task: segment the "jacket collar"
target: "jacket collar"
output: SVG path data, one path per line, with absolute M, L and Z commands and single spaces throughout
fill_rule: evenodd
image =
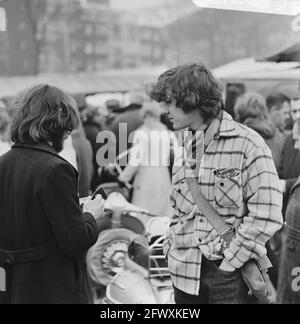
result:
M 223 138 L 236 137 L 239 135 L 236 129 L 236 123 L 230 115 L 225 111 L 223 111 L 223 115 L 221 120 L 220 129 L 218 134 L 216 134 L 216 138 Z
M 12 146 L 12 149 L 25 149 L 39 151 L 44 152 L 57 157 L 58 158 L 66 162 L 69 162 L 64 159 L 64 158 L 60 156 L 57 152 L 50 144 L 46 143 L 29 144 L 17 143 Z
M 236 137 L 239 135 L 236 129 L 236 123 L 233 119 L 232 116 L 225 111 L 221 111 L 220 115 L 219 115 L 218 119 L 220 119 L 220 126 L 218 132 L 215 133 L 214 137 L 215 139 L 231 137 Z M 184 129 L 185 132 L 191 132 L 194 134 L 196 132 L 189 128 Z

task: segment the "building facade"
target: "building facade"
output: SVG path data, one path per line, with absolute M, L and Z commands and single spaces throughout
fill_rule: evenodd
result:
M 153 25 L 152 24 L 137 20 L 136 13 L 114 12 L 113 19 L 109 34 L 110 44 L 109 66 L 113 68 L 134 67 L 139 67 L 155 65 L 159 65 L 164 62 L 165 54 L 165 35 L 164 31 L 161 27 Z
M 40 72 L 69 72 L 92 71 L 99 70 L 106 67 L 109 53 L 109 44 L 108 33 L 111 19 L 110 0 L 100 0 L 88 1 L 76 0 L 70 1 L 68 5 L 61 0 L 59 4 L 53 4 L 48 8 L 49 12 L 53 17 L 44 37 L 45 41 L 41 55 L 41 59 Z

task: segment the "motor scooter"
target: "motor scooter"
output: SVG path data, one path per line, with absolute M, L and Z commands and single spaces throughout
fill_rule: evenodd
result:
M 169 227 L 169 217 L 163 217 L 154 215 L 139 207 L 129 203 L 119 190 L 114 191 L 112 185 L 102 187 L 112 189 L 105 203 L 105 216 L 99 221 L 102 222 L 98 241 L 95 245 L 89 252 L 87 258 L 87 267 L 92 287 L 95 304 L 103 303 L 114 304 L 135 304 L 139 303 L 150 304 L 173 303 L 173 289 L 167 265 L 162 248 L 164 237 Z

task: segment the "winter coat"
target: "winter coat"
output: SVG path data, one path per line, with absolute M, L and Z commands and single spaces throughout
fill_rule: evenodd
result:
M 80 197 L 88 197 L 91 187 L 91 183 L 94 170 L 93 167 L 93 152 L 91 144 L 87 139 L 84 132 L 83 128 L 80 128 L 72 133 L 72 140 L 73 146 L 76 152 L 77 161 L 79 177 L 79 193 Z
M 97 242 L 98 232 L 96 222 L 91 214 L 82 212 L 79 206 L 77 172 L 68 162 L 59 156 L 49 144 L 35 144 L 29 145 L 19 144 L 13 146 L 12 150 L 0 157 L 0 268 L 5 269 L 6 275 L 6 292 L 0 291 L 0 304 L 84 304 L 90 302 L 89 286 L 85 264 L 86 251 Z
M 114 121 L 112 122 L 111 127 L 112 132 L 115 134 L 117 143 L 117 154 L 120 154 L 129 149 L 133 146 L 132 145 L 129 140 L 129 136 L 140 127 L 143 125 L 143 120 L 140 111 L 142 107 L 142 106 L 136 104 L 132 104 L 126 108 L 125 112 L 115 117 Z M 127 140 L 127 147 L 122 148 L 124 147 L 119 148 L 120 138 L 126 138 Z M 127 129 L 126 127 L 127 132 L 125 133 L 124 134 L 125 130 L 120 133 L 120 131 L 119 126 L 122 124 L 126 124 Z
M 99 166 L 97 162 L 97 153 L 103 144 L 99 143 L 97 143 L 97 137 L 99 133 L 102 129 L 100 125 L 95 122 L 91 121 L 90 121 L 83 123 L 83 125 L 86 137 L 90 143 L 92 147 L 93 157 L 93 174 L 91 183 L 91 187 L 92 191 L 99 185 L 100 181 L 98 173 L 98 170 Z
M 278 304 L 300 304 L 299 280 L 296 279 L 299 272 L 294 269 L 299 269 L 300 263 L 300 220 L 299 216 L 300 212 L 300 177 L 291 190 L 291 197 L 286 210 L 286 225 L 284 234 L 283 245 L 281 256 L 279 271 L 278 298 Z
M 123 181 L 129 181 L 134 177 L 132 203 L 149 211 L 159 216 L 171 216 L 172 212 L 169 198 L 171 187 L 171 181 L 168 167 L 170 160 L 170 138 L 176 143 L 176 138 L 164 125 L 160 124 L 160 129 L 151 130 L 144 126 L 140 127 L 134 134 L 133 143 L 134 145 L 130 153 L 130 157 L 129 164 L 124 171 L 120 178 Z M 151 153 L 149 153 L 151 148 Z

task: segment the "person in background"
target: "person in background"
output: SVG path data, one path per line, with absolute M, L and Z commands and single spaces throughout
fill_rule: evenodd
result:
M 102 117 L 98 107 L 94 107 L 88 106 L 82 114 L 83 122 L 83 126 L 86 136 L 92 147 L 93 157 L 93 175 L 91 183 L 91 190 L 94 191 L 100 182 L 98 171 L 99 166 L 97 162 L 97 153 L 100 148 L 102 144 L 97 142 L 97 138 L 98 134 L 102 131 L 103 115 Z
M 246 93 L 237 99 L 234 109 L 236 120 L 251 128 L 261 135 L 271 150 L 277 171 L 279 170 L 285 137 L 282 131 L 272 122 L 266 105 L 266 101 L 263 96 L 257 93 Z M 281 231 L 277 231 L 267 244 L 268 257 L 270 258 L 273 266 L 269 271 L 271 280 L 275 287 L 276 287 L 278 279 L 278 272 L 280 255 L 281 245 Z M 282 128 L 284 124 L 283 122 L 279 123 L 279 117 L 275 114 L 279 111 L 271 107 L 273 117 Z M 275 99 L 273 99 L 273 105 L 275 105 Z M 284 116 L 283 112 L 280 116 Z
M 291 102 L 291 117 L 294 125 L 291 134 L 287 135 L 282 152 L 281 162 L 279 170 L 279 176 L 281 180 L 282 189 L 284 194 L 283 197 L 283 215 L 285 220 L 289 217 L 295 218 L 291 221 L 289 218 L 290 225 L 297 224 L 292 207 L 297 206 L 297 195 L 298 189 L 293 189 L 297 182 L 299 183 L 298 179 L 300 175 L 300 148 L 297 142 L 299 137 L 298 126 L 297 120 L 300 118 L 300 93 L 294 93 Z M 285 236 L 290 234 L 287 231 L 287 235 L 283 230 L 281 237 L 281 242 L 285 242 L 282 258 L 285 259 L 289 254 L 289 250 L 296 250 L 287 243 L 291 239 Z M 281 293 L 284 289 L 283 286 L 282 274 L 279 278 Z M 290 198 L 293 199 L 287 212 L 287 208 Z M 281 252 L 281 245 L 277 244 L 277 245 Z M 287 278 L 287 283 L 290 279 L 290 274 Z M 284 297 L 280 297 L 282 302 Z
M 286 221 L 285 231 L 283 241 L 283 245 L 279 269 L 278 292 L 278 304 L 300 304 L 300 297 L 299 280 L 298 280 L 300 273 L 300 199 L 300 176 L 290 191 L 290 200 L 289 200 L 285 215 Z M 295 148 L 299 150 L 300 148 L 300 119 L 298 119 L 295 124 L 293 133 L 294 133 Z
M 285 95 L 281 93 L 275 92 L 267 96 L 266 101 L 270 117 L 270 118 L 276 127 L 283 133 L 285 133 L 288 122 L 290 118 L 291 104 L 291 100 Z
M 112 124 L 117 115 L 125 111 L 121 108 L 121 104 L 119 100 L 115 99 L 110 99 L 105 102 L 105 104 L 108 114 L 104 129 L 107 130 L 111 130 Z
M 240 83 L 229 83 L 227 87 L 227 92 L 225 102 L 225 111 L 228 113 L 235 119 L 234 111 L 234 107 L 238 98 L 244 94 L 245 94 L 246 90 L 246 88 L 244 84 Z
M 160 117 L 162 112 L 160 107 L 156 102 L 145 103 L 140 113 L 143 120 L 144 124 L 134 132 L 133 141 L 133 146 L 130 155 L 129 163 L 123 172 L 119 177 L 119 181 L 124 182 L 129 182 L 135 177 L 133 185 L 133 194 L 132 203 L 147 210 L 155 215 L 166 216 L 171 216 L 171 207 L 169 197 L 171 186 L 171 181 L 168 167 L 170 163 L 171 147 L 171 142 L 174 143 L 175 151 L 178 146 L 176 140 L 175 135 L 167 129 L 167 127 L 160 122 Z
M 140 111 L 143 106 L 144 102 L 144 97 L 140 94 L 136 93 L 132 93 L 130 100 L 130 105 L 124 108 L 124 112 L 115 117 L 115 118 L 111 125 L 111 131 L 115 134 L 117 143 L 117 155 L 123 153 L 126 149 L 130 149 L 132 145 L 129 141 L 129 135 L 143 125 L 143 120 L 141 116 Z M 127 144 L 127 148 L 123 147 L 120 151 L 119 145 L 121 138 L 126 138 L 125 144 Z M 123 134 L 118 131 L 120 131 L 119 127 L 121 124 L 125 124 L 127 128 L 127 131 L 122 129 Z
M 119 100 L 117 99 L 110 99 L 105 102 L 105 105 L 108 111 L 114 113 L 114 112 L 118 113 L 124 110 L 123 109 L 122 107 L 121 109 L 121 104 Z
M 87 139 L 82 125 L 82 121 L 84 112 L 87 107 L 85 97 L 84 95 L 75 95 L 73 97 L 78 107 L 79 115 L 81 120 L 80 125 L 77 129 L 73 131 L 71 135 L 64 144 L 64 150 L 59 154 L 67 160 L 78 170 L 79 178 L 79 196 L 82 198 L 88 196 L 90 192 L 93 173 L 93 154 L 91 144 Z
M 295 125 L 295 121 L 297 121 L 300 117 L 300 91 L 296 93 L 295 93 L 292 98 L 291 103 L 291 116 Z
M 282 181 L 281 181 L 284 194 L 284 199 L 283 210 L 285 211 L 290 194 L 290 191 L 296 182 L 300 174 L 300 150 L 295 147 L 294 131 L 287 136 L 285 140 L 281 157 L 281 161 L 279 169 L 279 176 Z M 300 118 L 300 93 L 295 93 L 291 101 L 291 109 L 290 113 L 293 121 L 294 126 L 298 118 Z
M 106 130 L 106 126 L 108 122 L 109 114 L 108 110 L 106 106 L 101 106 L 97 107 L 99 115 L 100 115 L 99 122 L 101 126 L 102 131 L 103 130 Z
M 271 150 L 272 154 L 275 164 L 277 170 L 279 170 L 282 153 L 284 141 L 284 136 L 276 126 L 271 120 L 269 116 L 265 100 L 263 96 L 257 93 L 252 93 L 248 92 L 238 98 L 234 107 L 234 111 L 235 115 L 237 121 L 251 128 L 261 135 Z
M 74 94 L 76 95 L 72 95 L 77 105 L 79 113 L 80 119 L 83 120 L 83 114 L 87 107 L 86 96 L 82 94 Z
M 87 197 L 90 193 L 92 179 L 94 171 L 93 162 L 93 150 L 91 144 L 86 137 L 82 124 L 80 124 L 79 128 L 73 131 L 71 134 L 73 146 L 75 150 L 79 176 L 79 197 L 84 198 L 82 197 Z
M 8 133 L 9 127 L 11 120 L 9 113 L 8 114 L 7 109 L 2 101 L 0 99 L 0 156 L 2 155 L 11 149 L 11 146 Z
M 31 88 L 18 96 L 12 106 L 16 112 L 11 125 L 11 140 L 15 143 L 10 151 L 0 157 L 0 266 L 1 270 L 0 283 L 1 288 L 6 287 L 0 293 L 0 304 L 84 304 L 91 303 L 90 290 L 85 264 L 87 251 L 96 243 L 99 230 L 96 220 L 103 216 L 104 201 L 99 195 L 94 201 L 88 200 L 81 208 L 78 195 L 78 174 L 75 168 L 58 154 L 62 150 L 64 142 L 71 132 L 78 127 L 80 121 L 75 100 L 56 87 L 41 84 Z

